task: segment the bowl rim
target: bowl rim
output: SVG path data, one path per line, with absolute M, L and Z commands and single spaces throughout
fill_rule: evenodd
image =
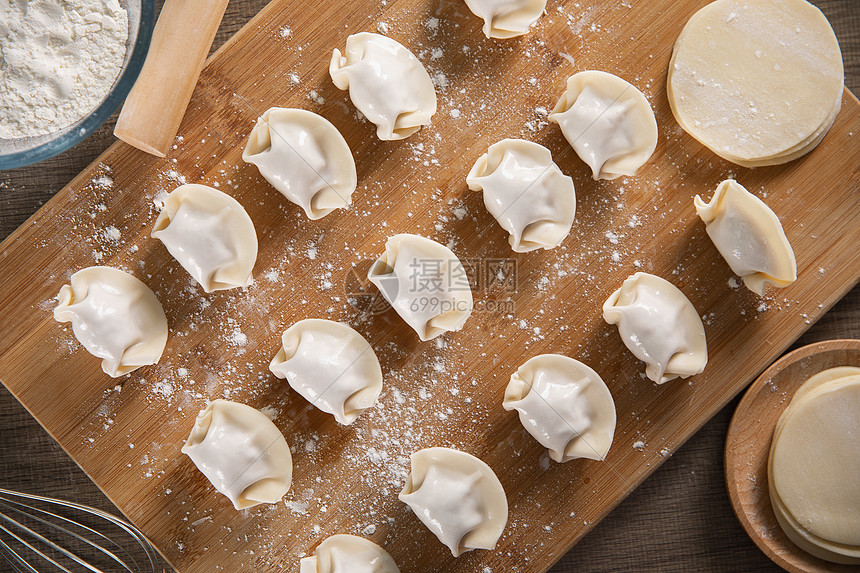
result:
M 155 23 L 155 0 L 140 0 L 140 15 L 136 40 L 132 47 L 128 63 L 119 75 L 114 85 L 103 100 L 90 114 L 72 126 L 70 130 L 55 138 L 33 148 L 2 155 L 0 155 L 0 170 L 16 168 L 34 164 L 57 155 L 78 144 L 102 126 L 120 106 L 137 80 L 149 50 Z

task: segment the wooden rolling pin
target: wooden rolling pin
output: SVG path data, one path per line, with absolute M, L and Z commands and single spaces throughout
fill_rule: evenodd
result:
M 163 158 L 174 140 L 229 0 L 166 0 L 155 27 L 150 47 L 141 72 L 123 106 L 114 130 L 116 137 L 139 149 Z

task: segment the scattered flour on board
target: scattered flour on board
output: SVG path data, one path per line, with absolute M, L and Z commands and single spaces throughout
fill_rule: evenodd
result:
M 245 346 L 248 342 L 248 338 L 246 334 L 242 332 L 239 326 L 235 326 L 228 336 L 228 340 L 235 346 Z
M 101 229 L 100 234 L 103 241 L 109 242 L 116 243 L 120 241 L 122 237 L 121 233 L 115 226 L 111 225 Z
M 155 394 L 168 398 L 172 397 L 174 393 L 174 387 L 171 383 L 166 380 L 162 380 L 153 384 L 152 391 Z
M 98 188 L 104 190 L 110 189 L 113 185 L 114 182 L 110 175 L 103 173 L 98 178 L 93 181 L 93 185 Z

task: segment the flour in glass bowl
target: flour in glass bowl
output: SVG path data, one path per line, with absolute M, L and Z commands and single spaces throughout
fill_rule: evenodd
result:
M 0 139 L 15 139 L 52 133 L 74 124 L 95 109 L 110 91 L 123 66 L 128 36 L 128 14 L 117 0 L 0 0 Z

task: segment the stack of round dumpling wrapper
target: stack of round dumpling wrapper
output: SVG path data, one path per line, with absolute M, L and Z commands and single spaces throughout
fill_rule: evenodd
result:
M 783 531 L 798 547 L 819 558 L 838 563 L 860 564 L 860 368 L 852 367 L 831 368 L 814 376 L 801 386 L 778 421 L 774 432 L 768 463 L 768 487 L 774 513 Z
M 827 19 L 816 7 L 803 0 L 716 0 L 699 11 L 689 20 L 676 42 L 669 67 L 667 93 L 671 109 L 682 128 L 719 156 L 746 168 L 782 164 L 802 156 L 817 146 L 833 124 L 841 107 L 844 73 L 839 45 Z

